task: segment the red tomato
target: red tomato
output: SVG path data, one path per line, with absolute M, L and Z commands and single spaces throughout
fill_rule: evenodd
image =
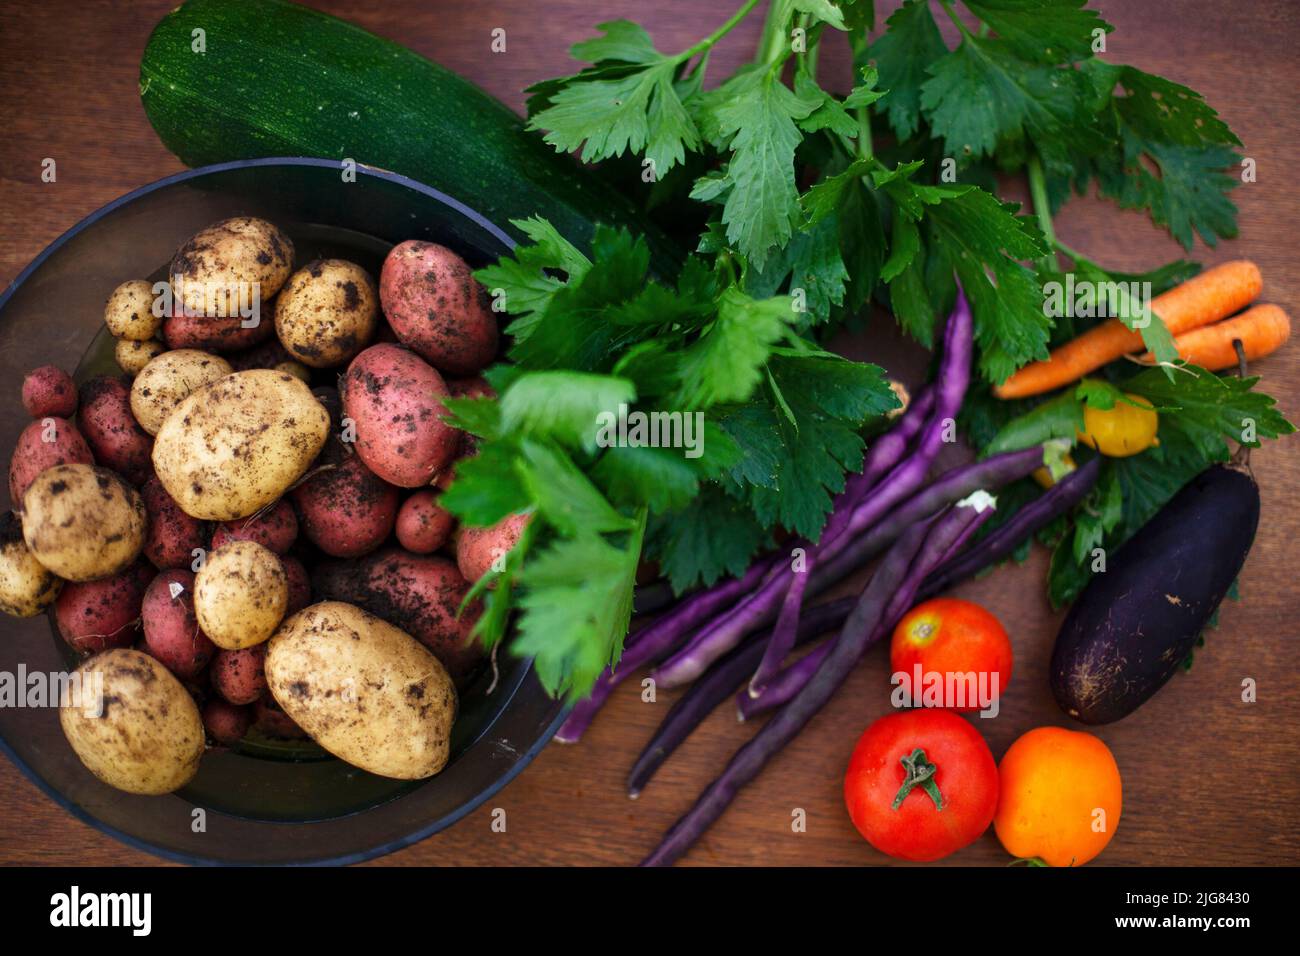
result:
M 861 834 L 877 849 L 899 859 L 926 862 L 940 859 L 972 843 L 987 829 L 994 817 L 999 791 L 997 768 L 988 745 L 969 722 L 949 711 L 918 709 L 886 716 L 873 723 L 859 739 L 845 776 L 845 798 L 850 817 Z
M 903 617 L 893 633 L 890 652 L 892 673 L 907 675 L 909 688 L 918 663 L 923 675 L 962 675 L 974 673 L 979 681 L 981 673 L 990 698 L 998 698 L 1011 680 L 1013 657 L 1008 635 L 996 617 L 976 603 L 952 598 L 938 598 L 920 604 Z M 965 699 L 965 706 L 955 706 L 959 701 L 945 699 L 943 705 L 962 712 L 981 710 L 978 695 L 968 682 L 961 684 Z M 924 680 L 921 688 L 912 688 L 914 696 L 924 689 Z

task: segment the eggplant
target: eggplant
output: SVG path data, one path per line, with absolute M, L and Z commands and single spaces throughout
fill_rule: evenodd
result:
M 1154 695 L 1181 666 L 1236 578 L 1253 543 L 1261 510 L 1258 486 L 1245 465 L 1235 462 L 1211 466 L 1191 480 L 1114 555 L 1105 572 L 1095 574 L 1066 616 L 1056 640 L 1050 668 L 1050 686 L 1059 705 L 1070 716 L 1086 724 L 1103 724 L 1122 719 Z

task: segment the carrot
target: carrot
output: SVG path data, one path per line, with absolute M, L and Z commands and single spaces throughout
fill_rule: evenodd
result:
M 1154 298 L 1151 303 L 1152 311 L 1161 318 L 1174 337 L 1228 317 L 1253 301 L 1262 290 L 1262 279 L 1257 265 L 1245 259 L 1221 264 Z M 1002 399 L 1021 398 L 1046 392 L 1074 381 L 1106 364 L 1143 347 L 1140 332 L 1131 330 L 1116 318 L 1099 324 L 1076 338 L 1052 351 L 1049 359 L 1032 363 L 1022 368 L 993 391 Z
M 1286 311 L 1275 305 L 1266 304 L 1254 307 L 1233 318 L 1188 332 L 1175 338 L 1174 343 L 1182 359 L 1191 364 L 1215 371 L 1236 367 L 1239 361 L 1233 344 L 1234 339 L 1242 340 L 1247 360 L 1252 361 L 1270 354 L 1282 346 L 1289 338 L 1290 324 Z M 1153 356 L 1149 351 L 1140 360 L 1147 363 L 1155 362 Z

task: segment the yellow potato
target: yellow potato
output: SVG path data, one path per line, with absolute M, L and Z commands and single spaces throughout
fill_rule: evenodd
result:
M 64 734 L 80 760 L 97 778 L 114 787 L 134 794 L 155 795 L 171 792 L 185 785 L 196 775 L 205 744 L 204 727 L 196 703 L 180 682 L 153 657 L 132 649 L 113 649 L 90 658 L 77 669 L 69 686 L 78 692 L 66 695 L 60 706 L 60 721 Z
M 167 350 L 164 344 L 156 340 L 139 341 L 123 338 L 117 341 L 115 347 L 115 359 L 124 372 L 133 377 L 139 374 L 148 363 Z
M 258 309 L 270 303 L 290 274 L 294 252 L 293 242 L 271 222 L 251 217 L 238 217 L 211 224 L 189 239 L 175 254 L 169 272 L 175 301 L 191 314 L 233 316 L 253 307 L 255 293 Z
M 233 370 L 229 362 L 218 356 L 194 349 L 178 349 L 163 352 L 146 364 L 136 376 L 132 384 L 130 402 L 132 414 L 144 430 L 151 435 L 157 435 L 167 417 L 187 396 L 205 385 L 231 374 Z
M 0 611 L 15 617 L 32 617 L 40 613 L 55 600 L 64 582 L 37 561 L 23 539 L 20 521 L 14 513 L 6 512 L 0 519 Z
M 141 495 L 113 471 L 81 463 L 58 465 L 40 472 L 23 496 L 23 538 L 37 562 L 58 576 L 71 581 L 90 581 L 114 575 L 131 564 L 142 550 L 148 525 L 147 513 Z
M 292 375 L 310 386 L 311 380 L 311 370 L 306 366 L 299 362 L 290 360 L 279 363 L 273 367 L 273 370 L 287 373 Z
M 246 517 L 281 497 L 304 473 L 324 445 L 329 429 L 329 414 L 304 383 L 290 374 L 267 369 L 255 369 L 232 374 L 186 397 L 158 431 L 152 453 L 155 469 L 166 490 L 186 513 L 199 519 L 223 521 Z
M 137 279 L 124 282 L 113 291 L 105 305 L 104 320 L 111 334 L 120 339 L 142 341 L 157 337 L 163 326 L 163 318 L 153 314 L 154 295 L 151 284 L 146 280 Z
M 456 690 L 446 670 L 434 655 L 408 634 L 352 605 L 329 601 L 312 605 L 286 620 L 270 641 L 264 666 L 270 690 L 279 707 L 321 746 L 346 762 L 376 774 L 399 779 L 422 779 L 438 773 L 448 762 L 450 733 L 457 707 Z
M 280 559 L 266 547 L 249 540 L 231 540 L 210 554 L 196 575 L 194 587 L 194 607 L 200 629 L 220 648 L 234 650 L 262 643 L 272 635 L 283 618 L 288 603 L 288 579 Z
M 363 268 L 346 260 L 329 259 L 313 261 L 292 275 L 276 299 L 275 312 L 276 333 L 285 349 L 301 363 L 317 369 L 344 365 L 365 347 L 374 336 L 379 309 L 378 294 L 373 281 Z

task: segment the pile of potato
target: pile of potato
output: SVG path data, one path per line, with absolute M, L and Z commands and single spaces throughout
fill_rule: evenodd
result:
M 98 376 L 77 386 L 65 371 L 47 365 L 26 376 L 21 401 L 33 420 L 19 437 L 8 474 L 14 511 L 0 520 L 0 610 L 19 617 L 48 612 L 67 645 L 84 658 L 79 671 L 104 681 L 101 711 L 65 701 L 59 718 L 75 753 L 98 778 L 126 791 L 156 795 L 192 780 L 205 747 L 236 745 L 251 729 L 273 737 L 308 737 L 343 760 L 377 774 L 403 779 L 427 778 L 445 767 L 458 694 L 484 665 L 482 650 L 469 638 L 480 608 L 458 612 L 471 586 L 517 540 L 526 518 L 517 516 L 489 529 L 461 529 L 437 500 L 472 443 L 443 420 L 447 395 L 491 395 L 478 373 L 497 355 L 498 331 L 486 294 L 454 251 L 429 242 L 406 241 L 389 252 L 377 284 L 360 265 L 342 260 L 316 260 L 294 269 L 294 243 L 272 223 L 244 216 L 206 227 L 177 250 L 161 297 L 146 280 L 129 280 L 111 292 L 104 312 L 124 377 Z M 253 287 L 259 293 L 262 322 L 239 313 L 240 294 Z

